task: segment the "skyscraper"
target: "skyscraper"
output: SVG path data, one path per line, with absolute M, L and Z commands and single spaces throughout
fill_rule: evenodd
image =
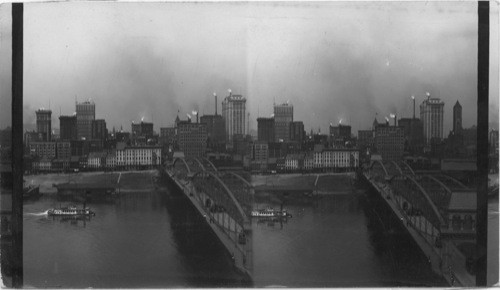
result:
M 274 129 L 275 123 L 274 118 L 257 118 L 258 128 L 258 141 L 270 142 L 274 142 L 275 140 L 275 134 Z
M 416 154 L 421 153 L 424 146 L 423 125 L 420 119 L 414 118 L 402 118 L 398 120 L 398 125 L 404 129 L 404 135 L 407 147 L 406 149 L 412 154 Z
M 131 125 L 131 129 L 132 139 L 140 137 L 151 138 L 153 135 L 153 130 L 154 124 L 150 122 L 146 122 L 142 121 L 139 123 L 135 123 L 133 120 Z
M 77 140 L 77 119 L 76 115 L 72 115 L 74 116 L 61 116 L 59 117 L 60 123 L 60 139 L 63 140 Z
M 205 115 L 200 117 L 200 123 L 206 124 L 207 131 L 208 145 L 210 148 L 215 149 L 221 146 L 221 144 L 223 148 L 226 140 L 225 127 L 225 121 L 221 115 Z
M 180 121 L 177 128 L 178 130 L 178 135 L 179 149 L 183 152 L 186 157 L 204 157 L 206 152 L 207 138 L 206 123 L 193 123 L 190 121 Z
M 246 99 L 241 95 L 232 95 L 231 91 L 229 91 L 229 95 L 224 100 L 222 104 L 222 115 L 225 121 L 226 133 L 226 139 L 230 145 L 233 140 L 234 135 L 238 134 L 242 135 L 246 134 L 245 130 L 246 124 Z
M 108 132 L 106 127 L 106 123 L 104 119 L 99 119 L 97 120 L 93 120 L 92 123 L 92 138 L 93 140 L 97 140 L 106 141 Z
M 305 136 L 304 129 L 304 125 L 302 121 L 295 121 L 290 123 L 290 141 L 295 141 L 301 143 L 304 141 Z
M 52 131 L 51 126 L 51 115 L 52 111 L 41 108 L 42 109 L 40 109 L 36 111 L 36 115 L 37 133 L 43 138 L 39 141 L 51 141 L 51 135 Z
M 95 104 L 89 100 L 81 103 L 76 103 L 77 123 L 77 135 L 78 139 L 90 140 L 92 136 L 92 121 L 95 120 Z
M 275 142 L 288 142 L 290 139 L 290 123 L 293 122 L 293 105 L 291 105 L 287 102 L 279 105 L 274 104 L 274 109 L 275 131 Z
M 443 119 L 444 103 L 438 98 L 431 98 L 429 93 L 427 93 L 427 99 L 423 101 L 420 107 L 420 118 L 422 122 L 423 126 L 423 132 L 425 140 L 427 145 L 430 145 L 432 139 L 437 140 L 443 140 Z
M 346 140 L 351 138 L 351 127 L 350 125 L 346 125 L 338 124 L 338 126 L 332 126 L 331 124 L 329 128 L 330 132 L 330 138 L 334 138 L 336 139 L 340 138 L 341 139 Z
M 456 134 L 460 134 L 462 130 L 462 107 L 458 101 L 457 99 L 457 101 L 453 108 L 453 132 Z
M 375 147 L 377 151 L 381 156 L 383 160 L 399 160 L 402 158 L 404 150 L 404 130 L 402 127 L 392 126 L 378 126 L 375 130 Z

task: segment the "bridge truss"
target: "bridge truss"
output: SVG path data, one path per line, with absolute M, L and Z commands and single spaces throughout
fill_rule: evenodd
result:
M 241 255 L 241 262 L 243 267 L 250 272 L 252 269 L 251 221 L 250 214 L 252 209 L 254 198 L 254 188 L 246 179 L 236 172 L 226 171 L 220 172 L 207 158 L 176 158 L 167 170 L 171 170 L 175 179 L 189 192 L 190 197 L 199 207 L 210 226 L 217 227 L 216 232 L 223 232 L 224 238 L 219 237 L 222 241 L 229 240 L 231 244 L 225 247 L 238 251 L 232 253 L 233 257 Z
M 394 199 L 399 212 L 404 216 L 408 226 L 412 227 L 432 245 L 438 244 L 442 228 L 448 228 L 451 218 L 449 217 L 448 208 L 450 201 L 453 192 L 468 190 L 466 186 L 459 181 L 451 177 L 441 174 L 416 174 L 406 162 L 402 161 L 398 162 L 376 160 L 367 169 L 369 176 L 387 192 L 388 192 L 387 199 Z

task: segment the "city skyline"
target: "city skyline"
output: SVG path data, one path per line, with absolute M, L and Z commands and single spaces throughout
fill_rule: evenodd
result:
M 458 100 L 464 107 L 463 127 L 470 127 L 476 123 L 476 52 L 477 26 L 476 3 L 386 3 L 324 3 L 306 4 L 230 3 L 218 5 L 207 3 L 148 3 L 144 4 L 78 3 L 27 4 L 25 20 L 25 76 L 24 113 L 25 123 L 34 123 L 34 110 L 52 105 L 54 122 L 59 115 L 71 115 L 74 111 L 74 98 L 81 102 L 90 98 L 97 102 L 96 114 L 105 118 L 109 128 L 124 126 L 142 119 L 157 124 L 157 128 L 171 126 L 179 110 L 185 114 L 195 110 L 202 115 L 213 113 L 213 92 L 219 95 L 219 105 L 229 89 L 247 99 L 247 110 L 250 114 L 250 129 L 257 130 L 257 117 L 270 117 L 274 104 L 288 101 L 295 106 L 295 119 L 303 121 L 307 132 L 311 129 L 327 132 L 329 123 L 343 122 L 351 125 L 354 131 L 368 129 L 375 116 L 380 121 L 391 113 L 397 113 L 398 117 L 412 117 L 412 94 L 416 97 L 417 107 L 425 99 L 426 91 L 444 102 L 444 135 L 452 129 L 452 105 Z M 498 117 L 498 93 L 498 65 L 490 68 L 490 119 L 493 123 Z M 2 105 L 10 105 L 9 72 L 2 68 Z M 0 23 L 2 34 L 2 50 L 9 50 L 9 17 Z M 491 61 L 498 60 L 497 38 L 492 38 Z M 11 114 L 2 114 L 1 125 L 8 125 Z M 492 18 L 492 35 L 498 32 L 497 22 Z M 3 68 L 11 68 L 5 55 L 1 60 Z M 2 15 L 9 15 L 5 8 L 0 8 Z
M 150 3 L 86 2 L 16 3 L 0 5 L 0 104 L 1 276 L 6 287 L 110 288 L 137 287 L 299 287 L 483 287 L 498 284 L 499 133 L 498 128 L 500 6 L 498 2 L 440 1 L 327 1 L 309 2 L 164 2 Z

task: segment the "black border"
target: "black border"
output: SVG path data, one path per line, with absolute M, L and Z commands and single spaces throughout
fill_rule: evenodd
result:
M 476 251 L 477 255 L 476 266 L 476 286 L 487 286 L 487 263 L 488 215 L 487 217 L 488 203 L 487 193 L 488 185 L 488 141 L 489 91 L 489 32 L 490 34 L 489 21 L 490 5 L 489 1 L 478 1 L 478 58 L 477 105 L 477 175 L 478 179 L 477 190 L 477 212 L 476 216 L 477 222 L 476 233 L 477 237 L 476 242 Z
M 23 116 L 23 3 L 13 3 L 12 6 L 12 164 L 13 182 L 12 205 L 12 249 L 13 253 L 12 270 L 12 286 L 15 288 L 23 288 L 23 282 L 23 194 Z

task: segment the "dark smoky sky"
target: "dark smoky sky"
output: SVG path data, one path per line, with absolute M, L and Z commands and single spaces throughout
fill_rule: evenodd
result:
M 350 123 L 355 131 L 369 128 L 375 117 L 380 121 L 391 113 L 406 117 L 412 116 L 411 94 L 417 98 L 417 114 L 426 92 L 445 101 L 445 133 L 451 129 L 452 108 L 457 100 L 463 105 L 464 127 L 475 125 L 477 117 L 477 4 L 473 2 L 297 2 L 177 3 L 116 3 L 75 2 L 71 3 L 25 3 L 24 30 L 24 122 L 34 124 L 36 108 L 49 107 L 53 110 L 53 127 L 59 127 L 58 116 L 72 114 L 75 110 L 75 98 L 80 101 L 91 98 L 96 104 L 96 118 L 105 118 L 109 129 L 122 127 L 129 131 L 131 121 L 153 121 L 157 132 L 161 126 L 171 126 L 178 112 L 181 119 L 196 109 L 201 115 L 214 113 L 214 91 L 218 96 L 219 107 L 228 90 L 246 96 L 251 128 L 256 128 L 256 117 L 271 115 L 273 103 L 291 102 L 294 106 L 294 120 L 303 120 L 306 130 L 327 131 L 329 123 Z M 2 111 L 0 125 L 8 125 L 10 118 L 10 48 L 11 44 L 10 5 L 1 5 L 0 10 L 0 99 Z M 492 25 L 490 83 L 490 120 L 498 124 L 498 6 L 492 4 Z

